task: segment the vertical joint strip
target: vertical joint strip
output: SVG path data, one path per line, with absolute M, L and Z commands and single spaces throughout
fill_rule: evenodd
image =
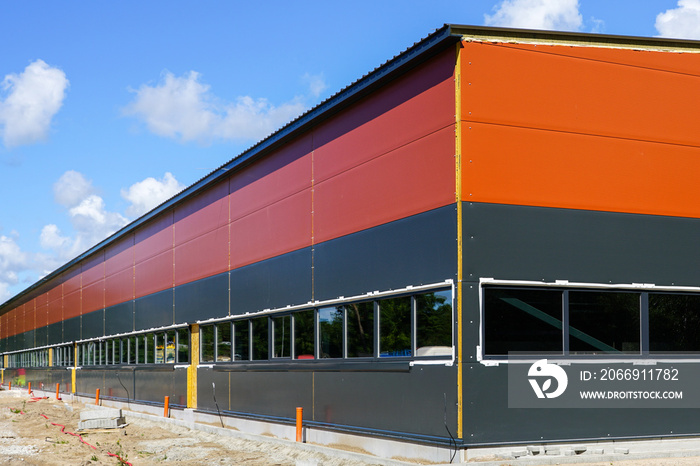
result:
M 461 165 L 462 151 L 462 126 L 461 121 L 462 117 L 461 100 L 461 41 L 456 44 L 456 53 L 454 77 L 455 81 L 455 193 L 457 221 L 457 264 L 456 305 L 457 327 L 457 437 L 463 440 L 463 348 L 462 287 L 463 277 L 462 228 L 463 219 L 462 204 L 462 169 Z
M 199 356 L 200 352 L 199 347 L 199 325 L 194 323 L 191 327 L 190 350 L 190 364 L 187 370 L 187 407 L 193 409 L 197 409 L 197 367 L 199 364 Z

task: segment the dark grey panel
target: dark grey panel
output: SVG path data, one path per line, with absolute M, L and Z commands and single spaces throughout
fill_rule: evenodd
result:
M 47 344 L 51 345 L 58 344 L 62 343 L 64 341 L 63 336 L 63 331 L 62 322 L 55 323 L 47 325 L 48 340 Z
M 700 286 L 700 249 L 697 244 L 700 233 L 700 219 L 693 219 L 657 216 L 490 204 L 464 203 L 464 262 L 465 280 L 476 280 L 480 277 L 527 280 L 562 280 L 603 283 L 647 283 Z
M 174 323 L 189 323 L 216 317 L 222 317 L 228 315 L 229 303 L 229 272 L 179 286 L 174 289 Z
M 700 409 L 524 409 L 508 408 L 508 368 L 504 365 L 488 367 L 478 364 L 467 364 L 464 370 L 465 398 L 464 402 L 465 442 L 471 444 L 505 442 L 518 443 L 581 439 L 609 439 L 639 436 L 655 437 L 700 433 L 700 427 L 697 422 Z
M 133 317 L 133 301 L 122 303 L 106 308 L 105 309 L 105 335 L 110 335 L 128 332 L 134 330 Z
M 96 389 L 100 389 L 102 394 L 104 394 L 104 370 L 100 369 L 82 369 L 77 371 L 76 372 L 76 393 L 93 397 L 96 395 Z
M 174 376 L 175 372 L 170 365 L 167 370 L 138 368 L 134 372 L 134 393 L 133 398 L 140 401 L 159 402 L 164 402 L 164 396 L 174 396 Z
M 445 425 L 445 416 L 452 435 L 456 437 L 457 419 L 456 413 L 457 393 L 456 367 L 434 366 L 414 366 L 410 372 L 402 373 L 329 372 L 315 374 L 314 392 L 316 396 L 315 405 L 315 420 L 323 423 L 351 426 L 437 437 L 449 437 Z
M 197 402 L 198 408 L 216 411 L 216 403 L 218 403 L 219 410 L 229 411 L 229 373 L 223 372 L 216 372 L 209 368 L 199 368 L 197 374 Z M 267 388 L 258 387 L 258 391 L 264 392 Z M 217 399 L 215 404 L 214 396 Z
M 25 332 L 20 337 L 23 341 L 23 348 L 27 349 L 32 348 L 36 346 L 35 341 L 35 333 L 34 329 L 29 331 Z
M 39 347 L 48 345 L 48 328 L 46 326 L 35 329 L 35 337 L 34 335 L 35 342 L 35 346 Z
M 311 300 L 312 281 L 311 277 L 312 265 L 310 248 L 306 248 L 231 271 L 231 314 L 235 315 L 267 309 L 282 307 L 287 305 L 304 304 Z
M 314 299 L 321 300 L 369 292 L 437 282 L 455 278 L 457 269 L 457 233 L 455 204 L 454 204 L 316 245 L 314 249 Z
M 81 338 L 83 339 L 104 336 L 104 310 L 99 310 L 86 314 L 82 315 L 82 323 L 81 321 L 82 329 Z
M 80 316 L 72 318 L 63 321 L 63 341 L 73 341 L 81 339 L 80 333 L 81 331 L 81 327 Z
M 169 289 L 134 300 L 134 330 L 140 330 L 171 325 L 173 324 L 173 290 Z
M 125 399 L 134 400 L 134 395 L 135 391 L 134 384 L 134 375 L 132 369 L 113 369 L 112 368 L 104 370 L 104 391 L 100 394 L 109 397 L 113 397 Z

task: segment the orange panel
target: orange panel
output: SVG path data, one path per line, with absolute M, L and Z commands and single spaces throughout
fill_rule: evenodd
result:
M 83 286 L 82 295 L 82 302 L 83 314 L 86 314 L 104 307 L 104 292 L 105 280 L 103 279 L 85 286 Z
M 231 221 L 234 221 L 310 187 L 312 175 L 311 136 L 306 136 L 295 141 L 272 154 L 237 173 L 231 178 L 230 189 Z
M 62 321 L 63 317 L 62 307 L 63 303 L 62 297 L 60 295 L 58 298 L 53 300 L 49 300 L 48 305 L 48 323 L 50 324 Z M 50 299 L 53 295 L 53 290 L 48 293 Z
M 107 307 L 127 301 L 132 300 L 134 295 L 134 288 L 133 269 L 129 268 L 120 272 L 119 272 L 106 277 L 105 282 L 105 307 Z
M 48 325 L 48 309 L 47 294 L 43 294 L 35 299 L 36 307 L 36 319 L 35 323 L 37 328 L 43 327 Z
M 170 250 L 166 252 L 136 264 L 134 273 L 135 279 L 135 297 L 137 298 L 173 287 L 173 251 Z
M 171 211 L 163 214 L 148 224 L 139 228 L 135 234 L 135 263 L 138 263 L 162 253 L 173 248 L 173 215 Z
M 218 228 L 228 224 L 229 220 L 228 191 L 228 180 L 226 180 L 196 196 L 184 204 L 177 207 L 174 216 L 174 245 L 179 245 Z
M 622 49 L 594 50 L 584 47 L 472 43 L 465 43 L 462 53 L 462 118 L 467 121 L 507 125 L 699 146 L 700 139 L 695 116 L 700 105 L 700 55 L 691 53 L 668 53 Z
M 229 227 L 226 225 L 176 247 L 174 251 L 174 282 L 176 286 L 227 271 L 229 264 Z
M 450 48 L 398 79 L 392 82 L 321 125 L 314 132 L 314 180 L 318 183 L 446 127 L 454 128 L 455 118 L 455 88 L 454 81 L 455 53 L 454 48 Z
M 463 129 L 463 140 L 466 153 L 463 162 L 464 201 L 526 205 L 694 217 L 700 217 L 700 205 L 696 201 L 700 195 L 700 185 L 697 181 L 697 175 L 700 171 L 700 148 L 594 136 L 482 124 L 474 124 Z
M 68 319 L 82 315 L 81 314 L 82 309 L 81 298 L 81 291 L 77 291 L 72 293 L 65 295 L 63 299 L 63 318 Z
M 299 249 L 311 245 L 311 190 L 308 189 L 282 200 L 236 221 L 231 224 L 231 268 L 234 269 L 245 265 Z
M 314 195 L 314 242 L 318 243 L 449 204 L 455 201 L 454 125 L 430 135 L 316 185 Z
M 75 292 L 80 290 L 82 281 L 81 270 L 80 263 L 78 265 L 62 275 L 63 283 L 63 293 L 64 295 Z

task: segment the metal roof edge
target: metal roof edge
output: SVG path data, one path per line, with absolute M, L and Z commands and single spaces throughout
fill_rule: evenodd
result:
M 280 129 L 186 188 L 182 191 L 145 214 L 131 222 L 119 230 L 55 270 L 41 278 L 19 293 L 0 304 L 0 316 L 10 310 L 12 305 L 27 297 L 47 282 L 58 277 L 100 250 L 107 247 L 135 230 L 139 227 L 193 195 L 205 189 L 226 176 L 233 170 L 241 167 L 265 155 L 289 140 L 300 135 L 321 119 L 328 118 L 383 84 L 397 76 L 406 72 L 429 58 L 449 44 L 456 42 L 460 39 L 452 34 L 450 26 L 443 26 L 386 62 L 295 119 Z

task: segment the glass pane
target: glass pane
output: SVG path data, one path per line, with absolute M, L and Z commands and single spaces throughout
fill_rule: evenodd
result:
M 120 363 L 122 364 L 126 364 L 128 360 L 128 341 L 126 338 L 122 338 L 121 340 L 120 357 Z
M 675 352 L 690 353 L 700 353 L 700 295 L 666 294 L 653 294 L 649 293 L 649 341 L 651 353 L 671 353 Z
M 231 326 L 230 322 L 223 323 L 217 324 L 217 361 L 226 362 L 231 361 Z
M 287 315 L 273 318 L 274 338 L 274 350 L 273 357 L 277 358 L 290 357 L 291 345 L 291 316 Z
M 98 343 L 99 355 L 99 364 L 102 365 L 106 364 L 105 359 L 106 361 L 106 351 L 105 347 L 106 343 L 105 341 L 102 341 Z
M 412 356 L 411 345 L 411 296 L 402 297 L 379 300 L 380 346 L 380 357 L 408 357 Z
M 234 322 L 235 336 L 235 360 L 240 360 L 245 361 L 249 360 L 249 322 L 246 320 L 242 321 Z
M 171 364 L 175 363 L 175 354 L 176 350 L 175 343 L 175 337 L 176 333 L 175 330 L 170 330 L 165 333 L 166 342 L 165 340 L 165 362 Z
M 314 330 L 314 311 L 312 310 L 305 311 L 294 313 L 294 357 L 297 359 L 315 359 Z
M 640 352 L 640 293 L 580 291 L 569 291 L 569 320 L 570 354 L 634 354 Z
M 484 353 L 488 355 L 506 355 L 510 352 L 519 352 L 527 354 L 563 354 L 563 334 L 562 327 L 563 291 L 554 289 L 522 289 L 500 288 L 484 288 Z
M 452 291 L 439 291 L 415 296 L 416 308 L 416 356 L 429 356 L 452 355 L 452 337 L 453 333 L 452 318 Z
M 207 326 L 202 326 L 200 330 L 201 332 L 201 362 L 214 362 L 214 349 L 215 345 L 214 334 L 214 325 L 209 325 Z
M 253 339 L 252 343 L 253 347 L 252 348 L 253 360 L 264 360 L 269 359 L 269 346 L 268 323 L 267 317 L 251 319 Z
M 331 307 L 321 308 L 318 310 L 319 316 L 319 339 L 320 343 L 319 358 L 343 358 L 343 309 L 341 305 L 337 307 Z
M 145 335 L 145 352 L 144 363 L 151 364 L 155 362 L 155 357 L 154 359 L 155 351 L 155 335 L 151 333 Z
M 146 351 L 145 346 L 146 336 L 144 335 L 139 335 L 137 338 L 137 363 L 140 364 L 144 364 L 145 362 L 145 357 Z
M 112 347 L 111 340 L 107 340 L 103 343 L 105 343 L 105 364 L 111 364 L 113 363 L 112 354 Z
M 129 364 L 135 364 L 136 362 L 136 354 L 137 350 L 136 345 L 136 336 L 132 336 L 128 338 L 129 344 Z
M 164 332 L 159 332 L 154 334 L 155 356 L 155 363 L 160 364 L 164 363 L 165 349 L 165 341 L 166 337 Z M 213 336 L 212 341 L 213 343 Z
M 374 303 L 370 301 L 361 303 L 350 304 L 345 306 L 347 314 L 347 357 L 374 357 Z
M 178 363 L 189 363 L 189 332 L 188 328 L 181 328 L 177 330 L 177 337 L 178 341 L 177 346 L 178 347 L 177 354 L 177 359 Z

